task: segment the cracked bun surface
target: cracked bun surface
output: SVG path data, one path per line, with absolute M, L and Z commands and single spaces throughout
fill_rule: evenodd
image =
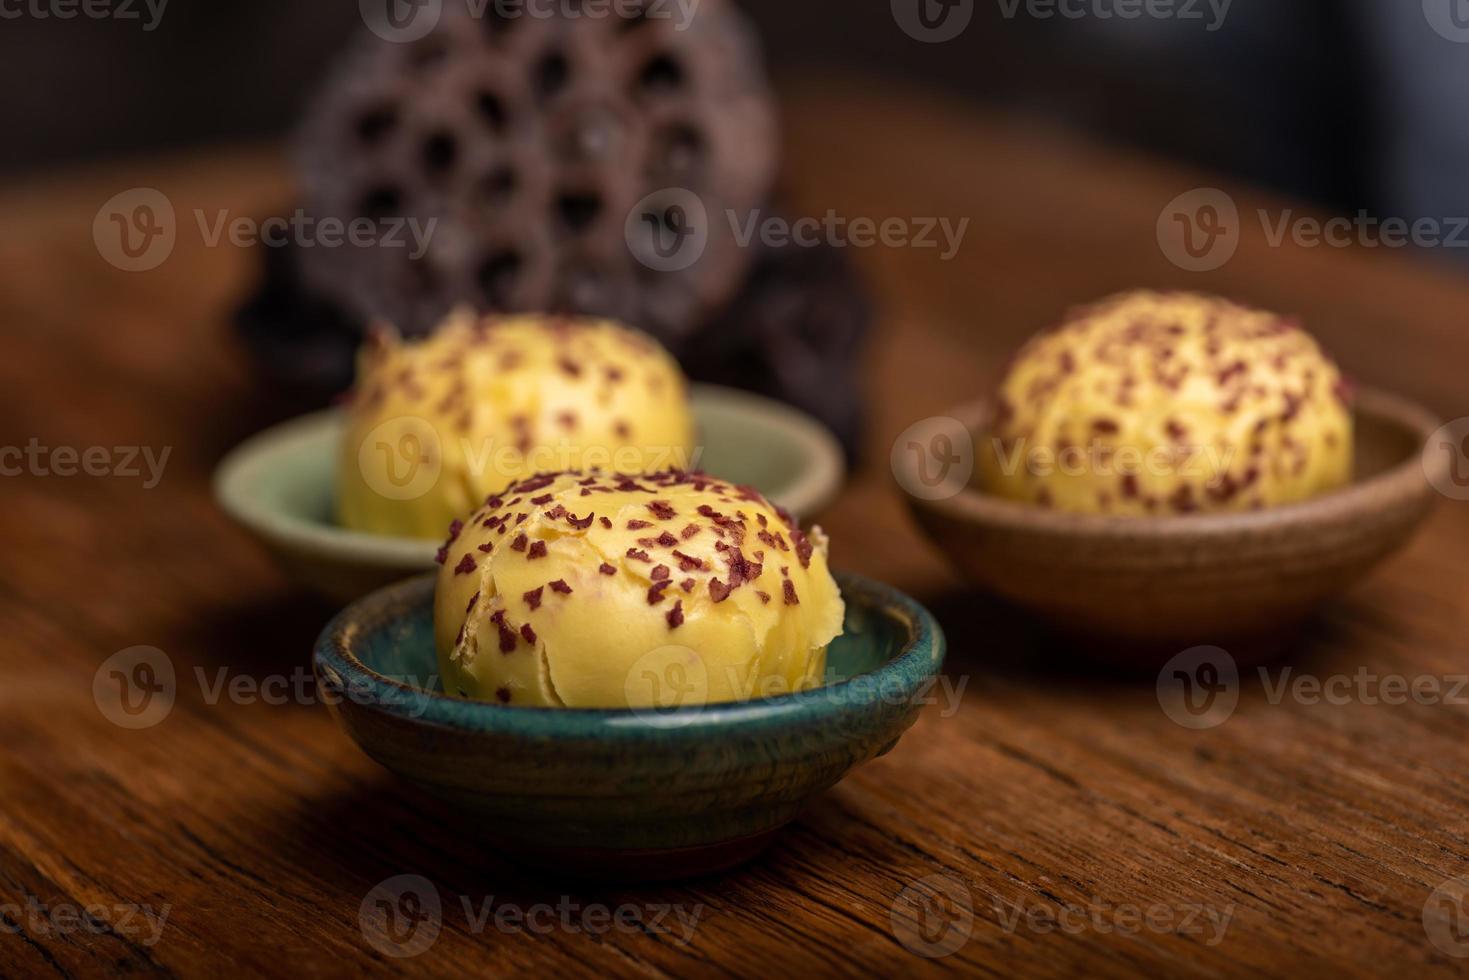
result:
M 1006 498 L 1070 512 L 1145 516 L 1252 510 L 1307 500 L 1348 484 L 1353 471 L 1353 432 L 1350 386 L 1313 338 L 1294 320 L 1200 294 L 1137 292 L 1115 296 L 1075 312 L 1059 326 L 1032 339 L 1017 355 L 1000 386 L 992 430 L 979 451 L 979 473 L 988 490 Z
M 481 317 L 460 311 L 425 340 L 406 342 L 381 331 L 363 348 L 339 463 L 338 519 L 345 527 L 376 533 L 439 539 L 450 521 L 469 512 L 491 492 L 536 473 L 571 468 L 602 468 L 615 472 L 639 472 L 691 465 L 696 428 L 688 402 L 686 381 L 672 357 L 650 337 L 609 321 L 527 316 Z
M 444 689 L 450 694 L 513 705 L 612 708 L 691 706 L 792 692 L 821 683 L 827 646 L 843 630 L 844 604 L 827 564 L 827 540 L 817 527 L 809 535 L 757 492 L 696 473 L 669 471 L 633 477 L 599 472 L 541 475 L 512 484 L 489 498 L 466 522 L 455 522 L 441 556 L 435 611 L 436 646 Z

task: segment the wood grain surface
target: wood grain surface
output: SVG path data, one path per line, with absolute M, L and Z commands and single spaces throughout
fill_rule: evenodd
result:
M 228 447 L 282 414 L 259 397 L 226 320 L 257 274 L 250 254 L 202 241 L 193 209 L 261 218 L 291 201 L 286 169 L 276 152 L 233 149 L 43 177 L 0 194 L 0 446 L 169 448 L 163 477 L 7 475 L 0 514 L 0 975 L 578 975 L 759 976 L 965 972 L 986 975 L 1458 975 L 1469 940 L 1449 915 L 1465 892 L 1439 886 L 1469 872 L 1469 722 L 1453 679 L 1469 671 L 1469 505 L 1444 501 L 1411 547 L 1322 615 L 1285 662 L 1297 674 L 1440 679 L 1440 703 L 1305 703 L 1246 673 L 1233 717 L 1206 731 L 1183 728 L 1161 711 L 1153 677 L 1110 676 L 962 584 L 908 521 L 886 459 L 903 429 L 990 386 L 1008 349 L 1069 305 L 1133 286 L 1203 288 L 1299 315 L 1360 379 L 1421 398 L 1448 419 L 1469 414 L 1469 280 L 1455 270 L 1386 250 L 1271 247 L 1253 213 L 1294 207 L 1234 188 L 1244 219 L 1239 253 L 1216 273 L 1183 273 L 1159 252 L 1154 224 L 1172 198 L 1217 180 L 987 116 L 926 93 L 812 82 L 787 85 L 787 194 L 808 213 L 971 221 L 952 261 L 927 248 L 857 251 L 884 309 L 870 356 L 871 420 L 867 461 L 821 522 L 833 536 L 836 564 L 889 581 L 931 605 L 950 635 L 949 689 L 896 749 L 829 792 L 754 865 L 716 879 L 659 888 L 588 885 L 520 869 L 494 853 L 495 827 L 466 828 L 360 755 L 304 683 L 311 641 L 332 610 L 297 592 L 210 501 L 209 472 Z M 105 263 L 92 240 L 93 217 L 109 197 L 139 185 L 163 190 L 179 215 L 176 249 L 156 271 L 128 274 Z M 93 698 L 94 675 L 113 653 L 140 644 L 164 650 L 177 673 L 177 703 L 161 724 L 133 731 L 111 723 Z M 378 883 L 403 874 L 427 879 L 442 904 L 441 932 L 419 956 L 392 957 L 368 939 L 359 917 Z M 519 931 L 479 918 L 485 907 L 529 911 L 539 903 L 568 908 Z M 672 922 L 699 916 L 689 942 Z M 621 906 L 624 928 L 595 926 Z

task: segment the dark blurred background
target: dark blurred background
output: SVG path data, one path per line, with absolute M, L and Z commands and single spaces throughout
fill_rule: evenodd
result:
M 923 44 L 899 30 L 889 0 L 744 0 L 759 23 L 776 77 L 830 68 L 931 85 L 1005 111 L 1024 112 L 1335 208 L 1409 217 L 1469 215 L 1469 42 L 1469 16 L 1469 0 L 969 0 L 973 21 L 956 41 Z M 31 5 L 41 1 L 55 10 L 79 0 L 0 0 L 1 169 L 13 173 L 169 147 L 273 136 L 286 132 L 307 93 L 345 38 L 363 28 L 358 4 L 349 0 L 255 0 L 249 3 L 166 2 L 153 30 L 148 0 L 109 0 L 130 7 L 135 19 L 37 16 Z M 1128 19 L 1096 14 L 1142 2 L 1172 4 L 1175 16 Z

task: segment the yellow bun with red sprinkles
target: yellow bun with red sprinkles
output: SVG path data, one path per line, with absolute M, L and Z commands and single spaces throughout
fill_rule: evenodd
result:
M 347 427 L 339 458 L 336 517 L 345 527 L 382 534 L 438 538 L 452 519 L 468 512 L 491 492 L 538 472 L 594 467 L 628 473 L 691 466 L 695 431 L 685 380 L 673 358 L 649 336 L 609 321 L 536 316 L 484 317 L 458 311 L 427 339 L 405 343 L 389 331 L 376 331 L 359 356 L 358 382 L 347 412 Z
M 1306 500 L 1348 484 L 1353 470 L 1353 429 L 1349 385 L 1315 341 L 1293 320 L 1207 296 L 1182 293 L 1133 292 L 1113 297 L 1073 313 L 1063 324 L 1032 339 L 1018 354 L 999 388 L 994 424 L 978 455 L 980 475 L 989 490 L 1006 498 L 1071 512 L 1143 516 L 1251 510 Z
M 675 470 L 635 476 L 596 472 L 541 475 L 509 485 L 463 522 L 456 521 L 440 557 L 435 613 L 436 647 L 445 692 L 512 705 L 612 708 L 683 707 L 798 691 L 821 682 L 827 646 L 843 629 L 844 603 L 827 565 L 827 541 L 818 527 L 809 534 L 757 492 L 700 474 Z

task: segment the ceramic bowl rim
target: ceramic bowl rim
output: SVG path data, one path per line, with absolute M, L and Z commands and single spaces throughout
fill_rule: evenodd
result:
M 876 669 L 811 690 L 748 701 L 720 703 L 653 713 L 626 709 L 512 707 L 426 690 L 399 682 L 366 666 L 353 652 L 354 636 L 365 621 L 378 629 L 411 606 L 432 601 L 436 574 L 421 575 L 380 589 L 346 606 L 321 631 L 313 651 L 313 667 L 320 685 L 329 671 L 351 690 L 363 692 L 363 699 L 350 698 L 354 705 L 405 721 L 467 732 L 550 738 L 644 739 L 650 737 L 698 737 L 754 727 L 773 727 L 799 721 L 811 723 L 887 701 L 886 692 L 895 692 L 893 704 L 910 702 L 924 684 L 939 674 L 946 655 L 946 638 L 938 621 L 921 604 L 895 588 L 853 573 L 833 572 L 845 601 L 865 606 L 895 622 L 905 634 L 898 653 Z M 870 679 L 868 684 L 854 686 L 858 678 Z
M 1292 526 L 1332 523 L 1380 504 L 1384 500 L 1410 499 L 1431 492 L 1431 478 L 1424 466 L 1446 469 L 1448 460 L 1435 458 L 1426 462 L 1421 450 L 1367 478 L 1315 499 L 1252 511 L 1217 514 L 1170 514 L 1151 517 L 1065 513 L 999 497 L 973 484 L 967 485 L 951 498 L 930 500 L 907 494 L 910 504 L 965 522 L 1047 534 L 1137 541 L 1188 538 L 1234 537 Z M 1363 387 L 1357 393 L 1354 411 L 1393 425 L 1423 444 L 1440 425 L 1438 416 L 1409 399 L 1377 389 Z M 991 398 L 981 398 L 940 413 L 961 422 L 977 439 L 984 435 L 991 411 Z M 903 456 L 894 461 L 909 478 L 916 463 Z
M 272 426 L 250 436 L 227 453 L 214 470 L 212 483 L 215 501 L 231 519 L 261 539 L 280 547 L 309 548 L 349 558 L 356 564 L 394 568 L 427 568 L 440 540 L 371 534 L 307 519 L 268 504 L 247 490 L 260 470 L 274 461 L 278 445 L 337 422 L 343 411 L 332 408 L 301 415 Z M 799 409 L 753 393 L 717 385 L 698 383 L 690 385 L 691 400 L 731 405 L 787 432 L 808 464 L 779 501 L 803 519 L 818 511 L 835 497 L 845 478 L 845 459 L 835 437 L 818 422 Z

